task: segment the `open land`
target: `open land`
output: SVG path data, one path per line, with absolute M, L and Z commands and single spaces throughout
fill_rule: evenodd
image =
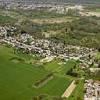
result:
M 32 87 L 33 84 L 38 80 L 39 80 L 44 77 L 50 72 L 40 66 L 38 67 L 34 65 L 26 64 L 22 62 L 18 62 L 17 64 L 13 62 L 13 63 L 9 60 L 13 57 L 18 56 L 18 55 L 13 54 L 13 52 L 12 48 L 8 48 L 4 46 L 0 46 L 0 99 L 4 100 L 8 99 L 9 100 L 13 100 L 17 99 L 20 100 L 28 100 L 32 98 L 34 96 L 38 95 L 42 93 L 43 94 L 47 94 L 53 96 L 61 96 L 62 94 L 69 85 L 70 84 L 72 80 L 70 78 L 57 76 L 58 75 L 54 75 L 54 78 L 51 80 L 46 84 L 44 86 L 37 89 Z M 27 59 L 27 58 L 28 57 L 24 58 Z M 22 57 L 23 59 L 23 56 Z

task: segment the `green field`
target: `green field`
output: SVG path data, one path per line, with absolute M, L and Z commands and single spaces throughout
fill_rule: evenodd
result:
M 75 89 L 71 95 L 68 99 L 69 100 L 83 100 L 84 96 L 84 81 L 82 80 L 80 80 Z
M 100 57 L 100 53 L 99 51 L 96 55 L 96 59 L 98 59 L 99 61 Z
M 37 81 L 41 79 L 51 72 L 52 71 L 47 71 L 44 67 L 40 66 L 38 67 L 34 65 L 28 64 L 27 64 L 24 62 L 12 62 L 10 59 L 14 57 L 18 57 L 23 58 L 23 55 L 15 55 L 12 48 L 9 48 L 4 46 L 0 46 L 0 100 L 31 100 L 32 97 L 35 96 L 42 94 L 46 94 L 52 96 L 61 96 L 66 89 L 69 85 L 71 83 L 72 79 L 69 78 L 64 76 L 54 75 L 54 78 L 48 82 L 43 86 L 37 89 L 32 87 L 33 84 Z M 25 55 L 24 58 L 24 59 L 28 59 L 29 57 Z
M 100 9 L 96 9 L 96 12 L 100 12 Z
M 55 60 L 50 63 L 45 64 L 45 69 L 48 69 L 46 70 L 51 71 L 61 75 L 65 75 L 67 71 L 74 67 L 74 65 L 77 63 L 75 61 L 71 60 L 67 62 L 64 62 L 60 60 Z

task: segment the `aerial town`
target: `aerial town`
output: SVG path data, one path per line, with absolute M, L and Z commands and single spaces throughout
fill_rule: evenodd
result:
M 96 49 L 92 48 L 83 47 L 70 45 L 65 46 L 63 43 L 57 43 L 44 39 L 35 39 L 30 35 L 27 33 L 23 33 L 17 37 L 11 36 L 7 36 L 7 30 L 9 30 L 13 33 L 16 28 L 17 27 L 10 27 L 12 28 L 6 27 L 0 27 L 0 34 L 1 32 L 0 37 L 1 37 L 0 40 L 1 43 L 6 43 L 12 46 L 13 47 L 20 49 L 24 50 L 23 51 L 23 52 L 36 53 L 40 56 L 45 57 L 56 57 L 67 60 L 72 59 L 76 60 L 80 60 L 83 63 L 85 63 L 86 67 L 90 67 L 88 65 L 93 63 L 91 62 L 94 62 L 93 56 L 94 57 L 97 51 Z M 93 58 L 91 59 L 89 59 L 89 58 L 90 55 L 90 58 Z
M 90 80 L 86 80 L 85 83 L 85 87 L 86 91 L 85 96 L 84 95 L 85 100 L 90 100 L 88 99 L 93 100 L 99 100 L 100 98 L 100 81 L 93 81 L 91 78 Z
M 100 100 L 100 41 L 100 7 L 96 1 L 94 6 L 92 3 L 95 3 L 90 0 L 86 2 L 80 1 L 79 5 L 77 2 L 71 4 L 59 2 L 58 3 L 54 2 L 48 3 L 51 1 L 44 3 L 44 1 L 39 3 L 35 0 L 28 2 L 27 0 L 23 1 L 7 0 L 0 0 L 0 100 L 59 100 Z
M 37 54 L 37 55 L 42 57 L 41 61 L 44 62 L 44 61 L 49 62 L 53 60 L 54 58 L 58 58 L 62 59 L 66 61 L 73 59 L 74 60 L 78 60 L 80 61 L 80 65 L 81 69 L 90 68 L 90 72 L 95 71 L 95 67 L 94 69 L 93 67 L 91 71 L 90 65 L 94 64 L 98 69 L 99 70 L 100 70 L 100 68 L 98 68 L 99 64 L 98 62 L 95 62 L 95 56 L 98 50 L 97 50 L 93 48 L 82 47 L 78 46 L 68 45 L 66 46 L 62 43 L 57 43 L 44 39 L 35 39 L 30 35 L 27 33 L 23 33 L 17 36 L 18 37 L 12 36 L 7 36 L 7 30 L 9 30 L 13 34 L 16 29 L 16 27 L 8 27 L 4 26 L 6 27 L 0 27 L 0 42 L 1 44 L 5 43 L 12 46 L 12 47 L 16 47 L 15 48 L 23 51 L 24 52 L 32 54 L 33 53 Z M 86 93 L 84 97 L 84 100 L 96 100 L 93 98 L 99 98 L 100 96 L 100 83 L 99 81 L 95 82 L 91 79 L 85 81 L 85 85 Z

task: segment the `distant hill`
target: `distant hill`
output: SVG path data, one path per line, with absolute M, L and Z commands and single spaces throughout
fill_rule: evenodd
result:
M 1 1 L 6 2 L 10 2 L 8 1 L 12 2 L 10 1 L 16 2 L 29 3 L 54 3 L 58 4 L 69 3 L 82 4 L 100 4 L 100 0 L 0 0 Z

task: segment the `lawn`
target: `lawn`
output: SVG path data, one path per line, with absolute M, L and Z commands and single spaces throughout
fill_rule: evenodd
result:
M 47 74 L 51 72 L 47 71 L 47 70 L 40 66 L 41 67 L 36 67 L 35 65 L 27 64 L 23 62 L 20 62 L 16 63 L 9 60 L 13 57 L 19 56 L 13 53 L 13 50 L 14 49 L 3 46 L 0 46 L 0 100 L 31 100 L 32 97 L 38 95 L 43 94 L 47 94 L 51 96 L 61 96 L 66 89 L 68 87 L 72 80 L 70 78 L 57 76 L 58 75 L 54 75 L 54 78 L 48 82 L 43 86 L 42 87 L 37 89 L 32 87 L 33 84 L 37 81 L 41 79 L 47 75 Z M 26 54 L 25 57 L 27 58 Z M 21 55 L 20 56 L 21 58 Z

